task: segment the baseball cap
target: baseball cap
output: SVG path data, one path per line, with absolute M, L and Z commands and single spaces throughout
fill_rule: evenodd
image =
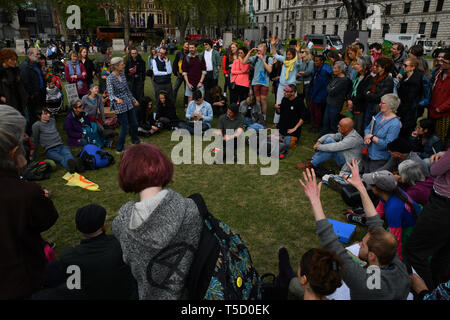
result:
M 378 188 L 384 191 L 390 192 L 394 190 L 397 186 L 397 182 L 394 175 L 390 172 L 386 170 L 382 170 L 382 171 L 373 172 L 373 173 L 364 174 L 362 178 L 364 182 L 365 182 L 370 185 L 374 185 Z

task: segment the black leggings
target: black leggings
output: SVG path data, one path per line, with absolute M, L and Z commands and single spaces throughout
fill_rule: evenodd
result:
M 241 103 L 246 100 L 249 94 L 249 88 L 247 87 L 236 85 L 233 91 L 230 88 L 230 104 L 235 103 Z

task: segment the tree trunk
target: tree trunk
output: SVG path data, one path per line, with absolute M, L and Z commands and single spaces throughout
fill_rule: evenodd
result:
M 179 26 L 180 35 L 178 41 L 179 45 L 180 44 L 184 43 L 186 34 L 186 30 L 189 22 L 189 18 L 185 19 L 184 17 L 180 16 L 178 16 Z
M 68 36 L 68 32 L 66 23 L 63 11 L 63 1 L 61 0 L 57 0 L 59 1 L 55 1 L 55 11 L 58 21 L 59 19 L 60 24 L 60 28 L 61 34 L 64 38 L 67 43 L 69 41 Z
M 123 20 L 124 26 L 124 38 L 125 46 L 129 46 L 128 45 L 130 38 L 130 23 L 129 8 L 129 4 L 127 0 L 126 2 L 123 9 L 124 15 L 124 22 Z

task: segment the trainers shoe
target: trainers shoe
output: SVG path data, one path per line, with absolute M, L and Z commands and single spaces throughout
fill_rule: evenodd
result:
M 74 159 L 69 159 L 67 163 L 68 167 L 69 167 L 69 171 L 71 174 L 75 173 L 77 164 L 76 163 Z
M 346 216 L 347 221 L 354 223 L 356 223 L 363 226 L 367 226 L 366 223 L 366 217 L 348 213 Z

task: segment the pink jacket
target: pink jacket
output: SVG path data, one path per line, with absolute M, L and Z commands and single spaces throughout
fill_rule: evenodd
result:
M 249 87 L 249 77 L 250 65 L 248 64 L 243 64 L 239 59 L 235 59 L 232 65 L 231 72 L 231 77 L 230 82 L 240 86 L 247 87 Z

